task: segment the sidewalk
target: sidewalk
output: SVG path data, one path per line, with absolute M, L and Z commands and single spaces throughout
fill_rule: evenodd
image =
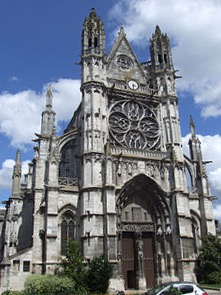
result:
M 203 289 L 210 295 L 221 295 L 221 291 L 219 290 L 207 289 Z

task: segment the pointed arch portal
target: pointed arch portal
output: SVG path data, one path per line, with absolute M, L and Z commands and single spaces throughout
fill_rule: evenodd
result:
M 145 175 L 138 175 L 123 187 L 118 196 L 117 201 L 118 225 L 117 223 L 118 233 L 118 250 L 121 273 L 124 279 L 125 285 L 125 289 L 138 289 L 155 286 L 155 277 L 161 277 L 164 275 L 170 275 L 171 265 L 171 238 L 170 211 L 165 192 L 159 187 L 155 181 Z

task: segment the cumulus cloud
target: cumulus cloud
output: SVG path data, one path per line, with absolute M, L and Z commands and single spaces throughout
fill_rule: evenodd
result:
M 110 13 L 110 18 L 123 24 L 127 33 L 128 39 L 139 47 L 147 46 L 148 39 L 154 31 L 156 24 L 160 26 L 163 32 L 167 33 L 171 41 L 173 48 L 173 55 L 174 61 L 183 78 L 178 83 L 178 87 L 182 90 L 188 90 L 194 95 L 195 103 L 200 105 L 202 110 L 203 117 L 216 117 L 221 115 L 221 60 L 219 56 L 221 51 L 221 31 L 217 28 L 221 28 L 221 2 L 214 0 L 181 0 L 177 1 L 171 0 L 164 1 L 148 0 L 119 0 Z
M 220 204 L 216 206 L 213 210 L 214 218 L 217 220 L 221 221 L 221 213 L 220 215 L 221 209 L 221 205 Z
M 13 168 L 15 164 L 15 161 L 12 159 L 6 159 L 2 164 L 2 166 L 0 170 L 0 177 L 1 189 L 3 189 L 10 190 L 12 187 L 12 180 Z M 21 163 L 22 175 L 22 181 L 24 178 L 24 173 L 25 175 L 28 171 L 28 165 L 30 162 L 30 160 L 26 160 Z
M 2 166 L 0 172 L 0 178 L 1 188 L 4 189 L 9 189 L 11 188 L 11 184 L 12 174 L 13 168 L 15 161 L 11 159 L 6 159 L 2 164 Z
M 30 144 L 35 132 L 39 133 L 40 130 L 41 114 L 45 107 L 45 100 L 47 85 L 45 85 L 40 93 L 38 93 L 32 90 L 27 90 L 13 94 L 7 92 L 0 94 L 0 132 L 11 139 L 11 145 L 15 147 L 23 147 L 27 144 Z M 51 83 L 53 91 L 53 99 L 54 109 L 57 114 L 56 118 L 57 122 L 66 120 L 72 117 L 73 112 L 79 103 L 80 99 L 80 80 L 61 79 L 56 82 Z

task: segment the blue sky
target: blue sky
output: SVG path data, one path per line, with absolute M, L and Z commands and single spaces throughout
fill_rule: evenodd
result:
M 179 70 L 178 74 L 184 78 L 177 80 L 181 126 L 185 153 L 189 136 L 189 116 L 193 116 L 197 132 L 202 143 L 202 147 L 205 160 L 210 160 L 214 162 L 208 165 L 208 175 L 211 183 L 212 193 L 219 198 L 214 204 L 214 214 L 216 218 L 221 219 L 221 129 L 221 61 L 220 57 L 221 47 L 221 2 L 214 0 L 166 0 L 80 0 L 0 0 L 0 141 L 1 145 L 0 162 L 0 200 L 8 199 L 11 191 L 11 174 L 17 148 L 21 148 L 22 156 L 23 172 L 27 172 L 27 164 L 32 158 L 34 132 L 38 133 L 40 128 L 41 113 L 44 107 L 46 86 L 52 84 L 54 95 L 54 107 L 57 114 L 57 132 L 62 132 L 77 106 L 80 100 L 80 66 L 76 63 L 80 62 L 81 44 L 81 30 L 83 21 L 89 14 L 93 6 L 105 24 L 107 53 L 109 52 L 120 26 L 124 26 L 128 38 L 139 60 L 144 61 L 149 59 L 149 39 L 154 31 L 156 25 L 160 25 L 162 31 L 168 34 L 171 41 L 175 67 Z

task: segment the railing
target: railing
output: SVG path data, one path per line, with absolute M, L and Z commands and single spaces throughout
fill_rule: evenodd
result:
M 59 185 L 62 186 L 78 186 L 78 180 L 77 178 L 63 177 L 59 177 L 58 182 Z
M 131 156 L 133 156 L 137 157 L 153 159 L 157 160 L 161 160 L 167 157 L 168 154 L 166 152 L 150 151 L 140 150 L 136 150 L 124 148 L 111 147 L 111 151 L 113 155 Z

